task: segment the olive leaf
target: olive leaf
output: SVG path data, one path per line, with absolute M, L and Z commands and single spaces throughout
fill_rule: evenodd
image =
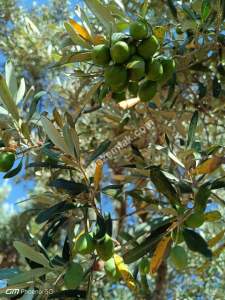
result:
M 33 281 L 49 272 L 49 269 L 45 268 L 36 268 L 25 272 L 21 272 L 17 274 L 12 277 L 10 277 L 8 281 L 8 285 L 12 285 L 26 282 L 30 281 L 34 280 Z
M 17 167 L 11 170 L 5 174 L 3 178 L 5 179 L 10 178 L 15 176 L 22 170 L 23 164 L 23 159 L 21 159 L 21 160 Z
M 201 12 L 201 16 L 202 22 L 205 22 L 209 15 L 210 15 L 211 9 L 211 5 L 210 0 L 204 0 L 202 1 Z
M 88 161 L 87 165 L 88 165 L 94 160 L 99 157 L 99 156 L 105 152 L 106 152 L 109 147 L 111 143 L 111 141 L 107 139 L 108 140 L 103 141 L 92 154 Z
M 89 61 L 92 59 L 92 55 L 91 51 L 81 51 L 79 52 L 74 53 L 64 55 L 60 57 L 60 59 L 51 67 L 57 67 L 72 63 L 78 62 Z
M 91 47 L 90 43 L 89 43 L 78 34 L 77 33 L 73 26 L 68 22 L 64 22 L 64 25 L 67 32 L 72 40 L 75 44 L 76 45 L 78 45 L 84 48 L 91 48 Z
M 113 16 L 111 15 L 109 7 L 104 6 L 99 0 L 85 0 L 85 4 L 86 3 L 88 7 L 92 12 L 98 19 L 100 21 L 107 31 L 109 33 L 111 32 L 112 26 L 114 29 L 115 25 L 115 22 Z
M 46 92 L 45 91 L 41 91 L 39 92 L 35 95 L 34 96 L 30 105 L 28 114 L 27 119 L 27 121 L 30 121 L 32 117 L 36 111 L 37 106 L 39 102 L 42 99 L 40 98 L 46 94 Z
M 8 61 L 5 65 L 5 75 L 6 83 L 13 98 L 14 100 L 16 97 L 18 88 L 17 79 L 15 75 L 15 70 L 13 66 L 12 62 Z
M 174 3 L 174 0 L 167 0 L 167 4 L 172 14 L 175 19 L 178 19 L 177 11 L 176 7 Z
M 32 261 L 44 266 L 45 267 L 50 268 L 48 259 L 41 253 L 36 251 L 35 249 L 29 246 L 24 243 L 19 241 L 15 241 L 13 244 L 16 249 L 20 254 L 21 255 L 31 260 Z
M 69 266 L 65 274 L 64 278 L 64 282 L 67 288 L 71 289 L 75 289 L 76 288 L 80 285 L 82 281 L 84 276 L 84 272 L 82 267 L 80 264 L 72 262 Z
M 63 138 L 54 126 L 46 117 L 42 116 L 41 119 L 41 123 L 42 121 L 43 128 L 46 133 L 51 141 L 52 141 L 54 145 L 64 152 L 68 154 L 70 154 L 70 151 Z
M 198 111 L 195 111 L 191 119 L 191 121 L 189 127 L 188 136 L 187 143 L 187 147 L 192 145 L 192 143 L 193 143 L 196 130 L 198 122 Z
M 184 239 L 189 249 L 195 252 L 197 252 L 209 258 L 213 257 L 212 256 L 212 251 L 208 248 L 208 244 L 207 243 L 200 234 L 192 230 L 185 228 L 183 231 L 183 233 Z
M 64 140 L 69 150 L 69 154 L 74 157 L 75 157 L 74 145 L 71 133 L 70 126 L 68 124 L 65 124 L 64 128 L 63 126 L 63 132 Z
M 12 116 L 17 122 L 19 119 L 19 115 L 17 107 L 14 101 L 9 89 L 5 80 L 3 76 L 0 73 L 0 99 L 4 105 L 4 106 L 7 110 Z
M 180 204 L 180 200 L 176 191 L 172 184 L 171 184 L 169 180 L 160 169 L 159 167 L 155 166 L 151 166 L 150 169 L 150 177 L 158 192 L 162 193 L 170 202 L 172 206 L 179 204 Z
M 57 216 L 59 216 L 65 212 L 72 209 L 76 208 L 76 204 L 65 201 L 62 201 L 48 208 L 41 211 L 37 216 L 35 220 L 36 223 L 40 224 L 45 222 L 49 220 L 50 219 L 54 218 Z
M 26 91 L 26 86 L 24 78 L 22 78 L 20 82 L 20 83 L 16 96 L 16 103 L 19 103 L 23 98 Z

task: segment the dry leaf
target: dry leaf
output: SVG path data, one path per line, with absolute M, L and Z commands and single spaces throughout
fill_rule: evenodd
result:
M 169 236 L 165 236 L 167 237 L 161 238 L 163 239 L 159 242 L 153 255 L 153 257 L 150 264 L 150 273 L 152 274 L 156 273 L 161 264 L 162 263 L 165 256 L 171 240 L 171 237 Z
M 194 169 L 191 172 L 191 174 L 196 175 L 205 174 L 209 174 L 216 170 L 222 163 L 224 159 L 222 158 L 224 157 L 214 156 L 213 157 L 205 161 L 199 165 Z
M 190 43 L 185 46 L 187 49 L 194 49 L 199 47 L 196 45 L 194 38 Z
M 126 176 L 118 174 L 114 174 L 113 176 L 113 180 L 118 181 L 125 181 L 126 177 Z
M 221 231 L 208 241 L 208 243 L 209 247 L 212 247 L 216 245 L 224 236 L 225 230 L 223 230 Z
M 101 35 L 95 35 L 93 38 L 93 44 L 95 45 L 104 44 L 106 41 L 105 37 Z
M 118 271 L 121 275 L 124 281 L 128 287 L 129 289 L 134 290 L 136 289 L 136 284 L 134 279 L 131 273 L 128 268 L 128 267 L 124 262 L 122 257 L 116 254 L 114 254 L 114 259 L 116 267 Z
M 101 160 L 97 160 L 96 163 L 96 165 L 94 177 L 94 186 L 95 190 L 98 190 L 100 182 L 102 177 L 102 173 L 103 163 Z
M 220 220 L 222 216 L 220 212 L 216 210 L 214 211 L 206 212 L 204 215 L 204 220 L 208 222 L 214 222 Z
M 78 35 L 84 39 L 88 41 L 92 42 L 92 38 L 86 29 L 82 26 L 76 22 L 72 19 L 69 19 L 69 22 L 72 26 Z

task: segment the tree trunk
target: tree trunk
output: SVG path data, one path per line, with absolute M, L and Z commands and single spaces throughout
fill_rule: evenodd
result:
M 156 282 L 155 283 L 155 289 L 153 293 L 151 298 L 148 300 L 166 300 L 167 282 L 167 265 L 165 261 L 164 261 L 159 268 L 157 274 Z

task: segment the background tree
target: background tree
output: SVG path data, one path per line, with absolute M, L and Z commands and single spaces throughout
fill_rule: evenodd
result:
M 7 27 L 8 16 L 3 18 L 2 49 L 13 61 L 17 71 L 13 71 L 11 64 L 7 64 L 5 77 L 8 85 L 1 76 L 1 95 L 3 106 L 1 122 L 2 153 L 15 152 L 19 167 L 6 173 L 7 177 L 18 174 L 23 164 L 26 168 L 25 178 L 35 177 L 37 188 L 31 195 L 30 208 L 34 209 L 36 214 L 27 225 L 27 236 L 22 238 L 31 248 L 20 242 L 15 243 L 16 248 L 28 264 L 23 273 L 12 277 L 3 270 L 2 277 L 7 276 L 8 284 L 29 287 L 31 277 L 33 286 L 41 290 L 46 287 L 54 289 L 58 297 L 80 296 L 95 299 L 149 299 L 150 295 L 155 299 L 211 297 L 210 291 L 216 288 L 210 279 L 216 276 L 216 284 L 220 287 L 212 297 L 216 299 L 223 299 L 220 263 L 223 259 L 224 239 L 223 223 L 224 151 L 223 145 L 224 135 L 224 36 L 223 31 L 224 1 L 200 1 L 171 1 L 133 2 L 109 1 L 106 6 L 97 1 L 85 1 L 84 5 L 76 8 L 76 21 L 68 21 L 66 4 L 53 3 L 52 10 L 38 8 L 27 15 L 15 12 L 15 28 Z M 141 102 L 127 91 L 118 101 L 116 92 L 109 89 L 102 95 L 105 84 L 103 74 L 105 68 L 92 63 L 91 48 L 101 43 L 108 45 L 113 33 L 122 31 L 126 34 L 131 21 L 137 20 L 137 14 L 147 20 L 160 43 L 160 53 L 175 59 L 177 68 L 171 79 L 162 84 L 150 102 Z M 91 231 L 95 236 L 88 236 L 89 246 L 94 241 L 97 251 L 87 255 L 78 241 L 83 232 Z M 145 131 L 120 151 L 115 150 L 115 146 L 127 137 L 134 137 L 135 130 L 145 127 Z M 174 260 L 171 253 L 179 245 L 188 253 L 188 265 L 176 254 Z M 93 162 L 105 153 L 111 153 L 102 172 L 101 166 Z M 17 90 L 15 74 L 21 74 L 22 69 L 28 88 L 26 94 L 23 81 Z M 112 251 L 112 240 L 115 254 L 110 262 L 103 263 L 102 259 Z M 104 243 L 106 233 L 113 238 Z M 31 85 L 36 85 L 36 92 L 28 89 Z M 10 16 L 10 5 L 4 15 Z M 112 275 L 117 284 L 111 285 Z M 190 280 L 194 275 L 195 281 L 190 286 Z M 66 18 L 65 30 L 61 25 Z M 175 271 L 174 264 L 182 269 Z M 124 283 L 131 291 L 124 289 Z M 102 238 L 105 246 L 101 249 Z M 12 97 L 18 102 L 15 106 Z M 119 39 L 128 39 L 122 35 Z M 192 227 L 201 227 L 197 231 Z M 61 291 L 66 288 L 73 291 Z M 204 237 L 207 243 L 197 233 Z

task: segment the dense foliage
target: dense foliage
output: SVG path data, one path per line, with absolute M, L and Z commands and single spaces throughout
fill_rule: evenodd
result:
M 223 280 L 222 275 L 224 240 L 224 133 L 225 67 L 224 54 L 225 36 L 224 32 L 225 0 L 169 1 L 109 1 L 87 0 L 75 9 L 75 15 L 70 15 L 68 3 L 54 0 L 50 7 L 35 8 L 31 13 L 13 9 L 14 1 L 1 1 L 1 50 L 9 59 L 0 77 L 0 134 L 1 138 L 0 171 L 4 173 L 4 178 L 35 179 L 36 185 L 25 205 L 26 211 L 11 220 L 12 227 L 22 226 L 23 232 L 8 231 L 9 235 L 0 239 L 2 248 L 16 249 L 20 255 L 20 262 L 14 257 L 11 264 L 16 268 L 0 270 L 0 278 L 7 281 L 7 286 L 1 291 L 3 296 L 7 294 L 9 288 L 19 289 L 19 297 L 26 297 L 26 291 L 31 291 L 32 299 L 168 299 L 223 299 Z

